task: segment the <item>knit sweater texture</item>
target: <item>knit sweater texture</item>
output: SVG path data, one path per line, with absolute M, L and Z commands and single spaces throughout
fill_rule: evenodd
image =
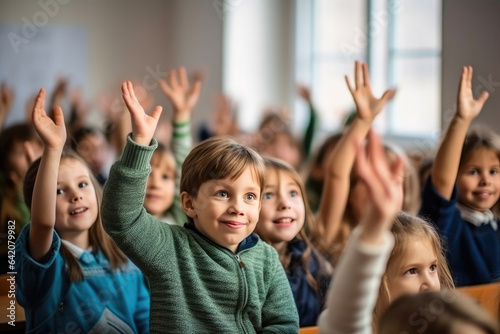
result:
M 151 304 L 150 331 L 156 333 L 298 333 L 298 316 L 291 290 L 276 251 L 253 234 L 244 240 L 235 253 L 213 242 L 190 225 L 180 226 L 168 225 L 147 213 L 143 206 L 147 180 L 150 169 L 149 161 L 156 146 L 156 140 L 149 146 L 138 145 L 129 137 L 122 156 L 112 167 L 104 191 L 101 210 L 104 227 L 122 250 L 147 276 L 150 282 Z

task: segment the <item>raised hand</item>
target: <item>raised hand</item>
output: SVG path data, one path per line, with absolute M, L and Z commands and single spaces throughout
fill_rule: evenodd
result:
M 147 115 L 136 97 L 132 83 L 127 81 L 122 84 L 122 95 L 130 114 L 132 126 L 132 139 L 138 144 L 146 146 L 150 145 L 152 139 L 162 111 L 162 107 L 157 105 L 150 115 L 152 116 Z
M 348 77 L 349 76 L 345 76 L 346 83 L 354 99 L 357 109 L 357 115 L 360 119 L 365 120 L 372 121 L 375 117 L 384 107 L 388 100 L 389 100 L 395 95 L 395 91 L 391 89 L 385 91 L 380 99 L 375 98 L 373 95 L 370 82 L 368 68 L 366 63 L 355 61 L 355 87 L 352 86 Z
M 359 142 L 356 155 L 355 167 L 360 179 L 366 186 L 368 198 L 368 205 L 362 223 L 364 227 L 363 235 L 363 239 L 370 238 L 370 241 L 378 241 L 382 235 L 383 230 L 389 230 L 392 225 L 393 220 L 397 213 L 401 209 L 403 198 L 403 190 L 402 185 L 404 174 L 404 160 L 400 157 L 390 166 L 387 161 L 381 140 L 372 129 L 368 135 L 368 141 L 365 147 Z
M 169 83 L 162 79 L 159 82 L 161 88 L 168 98 L 172 105 L 174 114 L 173 117 L 174 122 L 184 122 L 190 120 L 192 110 L 195 106 L 198 100 L 201 88 L 201 81 L 198 80 L 190 87 L 187 76 L 186 69 L 182 67 L 177 70 L 177 72 L 173 70 L 169 72 Z
M 44 143 L 45 148 L 62 149 L 65 143 L 67 135 L 64 120 L 63 110 L 59 107 L 56 107 L 53 112 L 54 121 L 47 114 L 45 110 L 45 99 L 46 93 L 43 87 L 36 98 L 32 113 L 32 121 L 35 129 Z
M 471 66 L 464 66 L 462 72 L 457 100 L 457 116 L 465 120 L 473 120 L 480 112 L 484 104 L 489 96 L 489 92 L 483 91 L 475 101 L 472 90 L 472 84 L 473 70 Z

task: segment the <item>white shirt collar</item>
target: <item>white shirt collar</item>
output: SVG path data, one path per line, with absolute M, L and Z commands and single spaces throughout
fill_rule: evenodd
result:
M 80 259 L 80 258 L 83 254 L 85 251 L 85 250 L 77 246 L 66 240 L 62 239 L 61 240 L 61 241 L 67 248 L 70 252 L 76 259 Z M 91 251 L 91 247 L 88 247 L 90 248 L 86 251 Z
M 465 206 L 459 203 L 458 202 L 456 206 L 459 211 L 462 218 L 466 221 L 478 227 L 484 224 L 490 224 L 495 231 L 498 229 L 498 226 L 493 213 L 491 210 L 488 210 L 483 212 L 472 209 Z

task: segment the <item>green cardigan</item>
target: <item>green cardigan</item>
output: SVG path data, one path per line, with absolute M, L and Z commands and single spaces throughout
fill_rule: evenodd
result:
M 143 205 L 147 180 L 150 169 L 149 161 L 156 146 L 156 139 L 148 147 L 135 144 L 129 136 L 123 155 L 113 166 L 105 186 L 101 209 L 102 220 L 106 230 L 121 249 L 149 278 L 151 293 L 151 304 L 150 327 L 152 333 L 298 333 L 298 316 L 290 286 L 276 251 L 253 234 L 241 243 L 236 254 L 216 244 L 193 228 L 169 225 L 162 222 L 146 212 Z

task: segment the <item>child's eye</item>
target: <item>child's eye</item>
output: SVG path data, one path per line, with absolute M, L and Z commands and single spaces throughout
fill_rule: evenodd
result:
M 290 192 L 290 196 L 293 197 L 294 197 L 298 196 L 298 192 L 294 190 Z
M 81 182 L 77 185 L 81 188 L 83 188 L 87 186 L 88 184 L 85 182 Z
M 430 266 L 430 268 L 431 272 L 435 272 L 437 269 L 437 265 L 434 264 Z
M 166 180 L 170 178 L 168 174 L 163 174 L 162 177 L 162 179 Z
M 408 270 L 403 274 L 413 275 L 417 273 L 417 272 L 416 268 L 412 268 Z
M 271 192 L 268 192 L 263 194 L 263 199 L 269 200 L 270 199 L 274 196 L 273 195 Z
M 496 169 L 494 169 L 490 171 L 490 174 L 495 175 L 493 174 L 498 174 L 498 170 Z
M 246 194 L 245 197 L 246 200 L 254 200 L 256 199 L 256 195 L 251 193 L 250 194 Z
M 474 175 L 478 174 L 478 172 L 475 168 L 473 171 L 472 169 L 469 173 L 472 175 Z
M 228 193 L 225 191 L 218 191 L 216 194 L 216 196 L 224 198 L 227 198 L 228 197 Z
M 65 192 L 61 189 L 57 189 L 56 194 L 57 192 L 57 195 L 63 194 Z

